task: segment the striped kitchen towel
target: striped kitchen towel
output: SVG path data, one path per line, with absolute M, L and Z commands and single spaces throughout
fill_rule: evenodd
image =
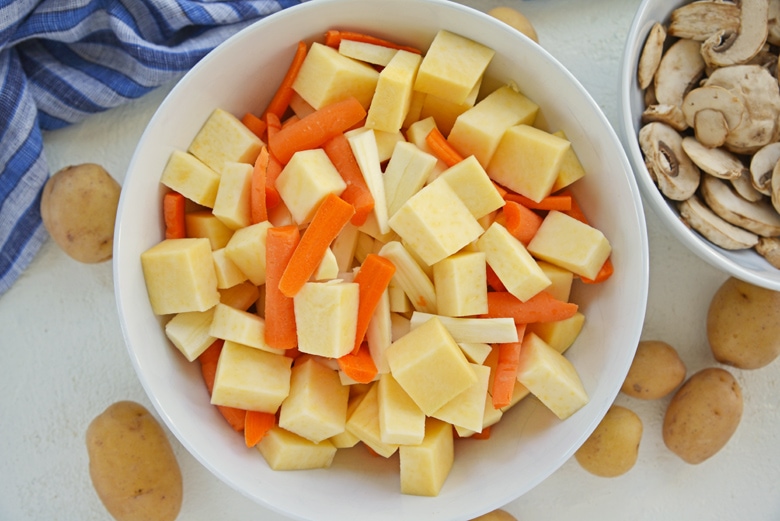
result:
M 213 48 L 239 30 L 262 17 L 306 0 L 0 0 L 0 295 L 5 293 L 29 264 L 47 237 L 39 212 L 41 191 L 50 173 L 45 159 L 41 132 L 60 128 L 138 97 L 184 73 Z

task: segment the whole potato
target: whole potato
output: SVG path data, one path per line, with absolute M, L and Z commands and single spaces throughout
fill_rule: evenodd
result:
M 97 263 L 109 260 L 112 256 L 114 227 L 121 187 L 102 167 L 96 164 L 89 163 L 63 168 L 51 176 L 44 186 L 40 207 L 43 223 L 53 240 L 70 256 L 78 261 L 86 263 Z
M 766 366 L 780 355 L 780 292 L 770 290 L 730 277 L 718 289 L 711 300 L 707 317 L 707 337 L 713 355 L 718 362 L 742 369 L 756 369 Z
M 492 511 L 471 520 L 472 521 L 517 521 L 516 518 L 507 512 L 501 509 L 496 510 Z
M 656 399 L 666 396 L 682 383 L 686 375 L 686 367 L 675 349 L 666 342 L 660 341 L 647 340 L 639 342 L 635 355 L 625 380 L 621 388 L 623 393 L 636 398 L 648 400 Z
M 662 432 L 665 445 L 674 453 L 688 463 L 695 464 L 701 463 L 715 454 L 726 444 L 738 427 L 743 412 L 743 401 L 740 386 L 732 374 L 722 368 L 706 368 L 696 373 L 688 379 L 672 398 L 665 413 Z
M 91 422 L 86 433 L 90 477 L 97 494 L 108 511 L 117 521 L 172 521 L 178 516 L 182 502 L 183 494 L 182 477 L 180 468 L 165 433 L 155 418 L 140 404 L 130 401 L 121 401 L 111 405 Z
M 537 32 L 527 17 L 517 10 L 506 6 L 499 6 L 488 11 L 489 15 L 507 24 L 525 35 L 537 43 L 539 42 Z
M 581 447 L 575 452 L 575 457 L 580 465 L 587 471 L 595 475 L 603 477 L 615 477 L 626 473 L 633 467 L 637 460 L 639 447 L 643 431 L 643 424 L 638 415 L 629 409 L 618 405 L 612 405 L 594 431 Z

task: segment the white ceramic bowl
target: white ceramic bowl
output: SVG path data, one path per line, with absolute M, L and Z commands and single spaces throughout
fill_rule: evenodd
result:
M 729 251 L 713 244 L 685 224 L 680 217 L 676 206 L 664 197 L 652 180 L 644 162 L 643 155 L 638 142 L 638 132 L 641 127 L 641 115 L 644 109 L 643 95 L 636 78 L 637 64 L 647 36 L 654 22 L 668 23 L 672 10 L 691 1 L 689 0 L 643 0 L 640 4 L 628 34 L 620 70 L 620 93 L 619 116 L 620 135 L 632 163 L 637 180 L 644 199 L 671 233 L 701 259 L 730 275 L 750 283 L 774 290 L 780 290 L 780 271 L 753 250 Z
M 178 440 L 218 478 L 262 505 L 296 519 L 331 521 L 366 518 L 376 521 L 465 520 L 498 508 L 532 489 L 561 466 L 589 436 L 613 401 L 631 363 L 643 323 L 648 287 L 648 245 L 640 195 L 619 139 L 600 110 L 580 84 L 551 56 L 519 33 L 481 13 L 447 0 L 316 0 L 270 16 L 225 42 L 188 73 L 164 100 L 143 135 L 126 176 L 117 221 L 114 260 L 115 289 L 121 324 L 132 363 L 156 410 Z M 560 421 L 535 399 L 526 399 L 493 428 L 490 440 L 458 440 L 455 465 L 438 497 L 417 497 L 400 494 L 397 455 L 387 460 L 370 456 L 362 449 L 340 451 L 328 470 L 272 472 L 256 450 L 249 450 L 210 404 L 197 365 L 188 363 L 167 341 L 159 319 L 151 312 L 138 256 L 162 238 L 160 174 L 172 150 L 185 148 L 211 111 L 217 106 L 240 115 L 247 110 L 262 110 L 283 75 L 299 39 L 320 39 L 327 28 L 356 29 L 426 48 L 439 28 L 445 28 L 486 44 L 498 52 L 487 74 L 496 82 L 515 82 L 521 91 L 541 105 L 543 118 L 553 130 L 564 129 L 589 174 L 575 189 L 590 220 L 606 233 L 613 246 L 614 276 L 603 285 L 577 286 L 574 297 L 587 317 L 583 332 L 567 355 L 577 367 L 591 401 L 566 421 Z

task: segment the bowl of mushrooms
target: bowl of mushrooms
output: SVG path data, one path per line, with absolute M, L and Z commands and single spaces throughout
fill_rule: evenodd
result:
M 769 289 L 780 290 L 780 92 L 777 75 L 780 40 L 780 2 L 773 0 L 642 0 L 628 34 L 620 72 L 621 91 L 620 118 L 621 133 L 643 197 L 669 230 L 701 259 L 735 277 Z

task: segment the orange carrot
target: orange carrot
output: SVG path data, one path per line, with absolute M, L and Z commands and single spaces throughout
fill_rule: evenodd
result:
M 282 170 L 282 165 L 269 149 L 269 160 L 266 175 L 266 205 L 269 209 L 277 206 L 281 200 L 281 198 L 275 185 L 275 182 Z M 271 138 L 280 131 L 281 127 L 280 118 L 273 113 L 268 112 L 265 116 L 267 125 L 267 139 L 270 143 Z
M 295 53 L 288 69 L 282 81 L 269 104 L 266 111 L 272 113 L 281 118 L 289 107 L 290 100 L 294 92 L 292 86 L 295 80 L 307 54 L 307 46 L 305 42 L 300 41 L 297 46 Z
M 433 155 L 444 162 L 449 167 L 454 165 L 463 160 L 463 158 L 452 146 L 437 127 L 434 127 L 428 134 L 425 140 Z
M 342 40 L 358 41 L 359 42 L 372 44 L 395 49 L 404 50 L 417 54 L 422 54 L 421 50 L 414 47 L 401 45 L 391 41 L 386 40 L 367 34 L 350 31 L 328 30 L 325 34 L 325 44 L 331 47 L 338 49 Z
M 396 270 L 395 265 L 388 259 L 377 254 L 371 253 L 366 256 L 353 281 L 359 285 L 359 299 L 355 343 L 352 353 L 356 354 L 360 348 L 372 317 L 376 308 Z
M 600 283 L 605 281 L 611 277 L 614 272 L 614 265 L 609 256 L 594 279 L 589 279 L 584 277 L 580 277 L 582 282 L 588 284 Z M 560 193 L 571 197 L 571 207 L 569 211 L 565 211 L 566 214 L 586 224 L 590 224 L 588 220 L 576 199 L 569 190 L 565 190 Z
M 259 138 L 262 139 L 265 134 L 266 128 L 266 122 L 252 113 L 248 112 L 244 114 L 241 120 L 243 124 Z
M 492 290 L 497 291 L 506 291 L 506 287 L 492 268 L 488 264 L 486 270 L 486 283 Z
M 355 212 L 351 220 L 352 225 L 362 226 L 374 207 L 375 202 L 353 153 L 348 140 L 342 132 L 322 145 L 324 150 L 348 187 L 341 193 L 340 197 L 354 206 Z
M 585 224 L 589 224 L 588 220 L 585 215 L 578 203 L 574 197 L 570 190 L 563 190 L 556 195 L 558 195 L 570 197 L 571 201 L 570 207 L 567 209 L 561 211 Z
M 517 379 L 517 375 L 519 367 L 519 360 L 522 342 L 526 327 L 525 324 L 516 325 L 518 337 L 518 341 L 498 344 L 498 359 L 495 370 L 492 389 L 492 401 L 494 409 L 499 409 L 507 406 L 511 404 L 514 389 Z
M 276 423 L 276 415 L 271 413 L 257 411 L 247 410 L 245 416 L 244 433 L 246 446 L 251 448 L 257 445 L 265 435 Z
M 316 269 L 323 258 L 328 247 L 354 214 L 354 207 L 333 193 L 329 193 L 316 211 L 309 225 L 304 232 L 298 245 L 295 249 L 279 281 L 278 287 L 281 293 L 289 297 L 293 297 L 309 279 Z
M 490 438 L 491 432 L 491 426 L 488 426 L 483 428 L 481 432 L 475 433 L 468 438 L 472 439 L 481 440 L 486 440 Z
M 168 239 L 182 238 L 186 237 L 185 211 L 186 203 L 186 199 L 181 193 L 175 192 L 169 192 L 164 195 L 163 202 L 163 209 L 165 228 L 165 238 Z
M 578 304 L 558 300 L 548 293 L 543 291 L 524 302 L 508 292 L 493 291 L 487 293 L 488 305 L 488 312 L 482 316 L 488 318 L 512 317 L 516 324 L 527 324 L 541 322 L 551 322 L 569 318 L 577 312 Z
M 572 199 L 570 195 L 550 195 L 537 202 L 520 194 L 509 192 L 503 197 L 507 201 L 515 201 L 533 210 L 550 210 L 567 211 L 571 209 Z
M 337 359 L 339 368 L 350 378 L 359 383 L 369 383 L 376 377 L 378 370 L 370 354 L 367 343 L 363 342 L 359 345 L 357 350 L 342 356 Z
M 538 230 L 542 223 L 543 218 L 527 207 L 517 202 L 511 200 L 506 202 L 503 208 L 506 229 L 516 238 L 525 245 L 529 243 Z
M 250 199 L 251 223 L 256 224 L 268 220 L 266 200 L 266 180 L 269 161 L 269 154 L 266 146 L 263 146 L 255 162 L 251 180 Z
M 508 192 L 508 190 L 502 186 L 498 184 L 493 181 L 491 181 L 494 186 L 501 196 L 503 199 Z
M 217 339 L 198 357 L 201 367 L 201 373 L 210 396 L 212 394 L 218 361 L 224 342 L 222 339 Z M 240 432 L 244 429 L 245 410 L 232 407 L 217 405 L 218 410 L 228 423 L 235 431 Z
M 280 349 L 291 349 L 297 346 L 297 331 L 294 310 L 293 299 L 282 294 L 279 289 L 279 281 L 295 250 L 300 240 L 300 233 L 297 226 L 293 225 L 269 228 L 267 232 L 266 243 L 266 275 L 265 298 L 265 340 L 269 346 Z
M 283 164 L 287 163 L 295 152 L 319 147 L 332 138 L 347 130 L 366 116 L 366 111 L 357 99 L 352 96 L 343 100 L 332 103 L 323 107 L 269 136 L 269 144 L 271 153 Z

